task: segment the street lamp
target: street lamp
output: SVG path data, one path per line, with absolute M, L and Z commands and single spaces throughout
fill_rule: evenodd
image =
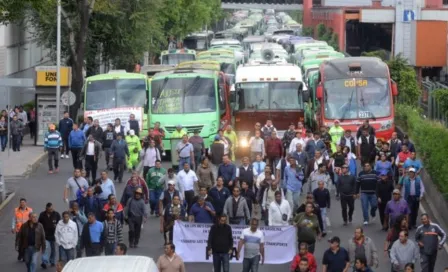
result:
M 61 57 L 61 12 L 62 14 L 61 5 L 61 0 L 58 0 L 57 5 L 57 61 L 56 59 L 57 64 L 57 68 L 56 73 L 57 77 L 56 94 L 56 117 L 57 123 L 60 119 L 60 102 L 61 90 L 60 81 L 61 73 L 60 75 Z

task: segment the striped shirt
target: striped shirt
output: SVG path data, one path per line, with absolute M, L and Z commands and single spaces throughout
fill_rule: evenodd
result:
M 362 171 L 359 173 L 358 178 L 357 188 L 357 192 L 366 193 L 376 193 L 376 188 L 378 180 L 377 174 L 376 171 L 372 170 L 370 172 Z
M 44 143 L 44 147 L 48 149 L 57 149 L 61 147 L 62 147 L 62 140 L 61 135 L 58 131 L 54 131 L 52 132 L 50 131 L 45 134 Z
M 109 221 L 104 221 L 104 226 L 105 236 L 106 242 L 110 244 L 115 243 L 119 243 L 123 242 L 122 226 L 120 222 L 118 220 L 114 219 L 114 223 L 108 222 Z
M 250 226 L 249 228 L 245 228 L 242 232 L 240 239 L 244 241 L 244 258 L 252 258 L 260 254 L 260 245 L 265 243 L 264 242 L 264 233 L 258 229 L 254 232 L 251 231 Z

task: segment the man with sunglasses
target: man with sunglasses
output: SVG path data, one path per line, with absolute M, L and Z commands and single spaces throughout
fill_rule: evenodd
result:
M 385 210 L 385 215 L 383 228 L 385 229 L 388 227 L 392 227 L 395 225 L 396 219 L 402 216 L 406 217 L 407 222 L 409 222 L 409 218 L 410 210 L 407 201 L 405 200 L 401 197 L 401 193 L 399 189 L 394 189 L 393 191 L 393 195 L 392 200 L 388 201 Z

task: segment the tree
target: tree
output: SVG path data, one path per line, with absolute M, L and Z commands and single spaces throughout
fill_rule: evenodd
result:
M 324 36 L 327 31 L 327 30 L 326 26 L 322 23 L 321 23 L 317 25 L 317 39 L 319 40 L 323 40 Z
M 314 28 L 312 27 L 303 27 L 302 30 L 302 35 L 305 36 L 310 37 L 314 37 Z
M 398 98 L 400 103 L 415 106 L 418 104 L 418 100 L 421 94 L 421 90 L 418 82 L 416 73 L 413 67 L 408 65 L 408 61 L 399 54 L 389 61 L 387 62 L 392 80 L 396 81 L 399 92 Z

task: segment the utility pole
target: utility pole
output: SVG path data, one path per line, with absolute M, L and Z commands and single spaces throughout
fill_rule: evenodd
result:
M 56 117 L 57 123 L 60 119 L 60 105 L 61 87 L 60 83 L 61 75 L 60 71 L 61 63 L 61 0 L 58 0 L 57 9 L 57 70 L 56 68 L 57 76 L 56 97 Z

